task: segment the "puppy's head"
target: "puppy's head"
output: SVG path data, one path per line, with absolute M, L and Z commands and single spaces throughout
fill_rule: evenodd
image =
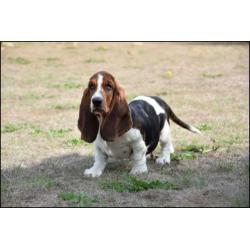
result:
M 88 86 L 84 91 L 81 104 L 79 113 L 78 126 L 81 132 L 81 138 L 88 142 L 93 142 L 96 138 L 98 130 L 100 126 L 100 133 L 102 138 L 107 141 L 112 141 L 123 134 L 127 131 L 132 127 L 132 123 L 129 108 L 122 88 L 118 84 L 114 77 L 110 73 L 103 71 L 98 72 L 91 77 L 89 81 Z
M 113 76 L 110 74 L 106 72 L 98 72 L 91 77 L 89 81 L 88 87 L 90 95 L 90 108 L 91 112 L 97 115 L 104 116 L 110 111 L 111 107 L 111 105 L 114 94 L 118 89 L 117 83 Z

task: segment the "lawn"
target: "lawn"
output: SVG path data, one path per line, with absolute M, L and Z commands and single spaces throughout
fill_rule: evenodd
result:
M 156 207 L 249 207 L 249 45 L 242 43 L 73 43 L 63 43 L 2 43 L 1 50 L 1 207 L 8 207 Z M 83 90 L 87 86 L 89 77 L 99 70 L 105 70 L 113 74 L 124 88 L 128 101 L 138 95 L 154 95 L 161 96 L 181 119 L 199 128 L 204 133 L 200 135 L 193 134 L 171 122 L 172 137 L 175 153 L 171 155 L 172 161 L 170 166 L 158 167 L 152 158 L 148 158 L 149 173 L 133 177 L 127 175 L 131 168 L 129 162 L 111 162 L 100 178 L 93 179 L 84 177 L 84 170 L 93 164 L 93 145 L 80 140 L 80 133 L 77 128 L 78 110 Z M 160 152 L 158 146 L 155 156 Z

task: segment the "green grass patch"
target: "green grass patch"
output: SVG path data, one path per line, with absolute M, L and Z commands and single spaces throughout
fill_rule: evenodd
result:
M 50 57 L 45 60 L 49 63 L 59 61 L 59 58 L 51 57 Z
M 69 132 L 73 130 L 71 129 L 51 129 L 48 131 L 48 135 L 52 137 L 63 137 Z
M 206 123 L 203 123 L 199 125 L 198 128 L 200 131 L 207 131 L 212 130 L 212 126 Z
M 20 98 L 21 100 L 30 101 L 38 100 L 46 98 L 53 98 L 56 96 L 52 95 L 48 95 L 36 93 L 30 93 L 26 94 L 22 96 L 20 96 Z
M 195 159 L 197 158 L 195 153 L 193 152 L 179 152 L 177 153 L 173 153 L 170 155 L 171 159 L 171 161 L 178 161 L 188 159 Z
M 84 63 L 102 63 L 106 62 L 106 61 L 102 59 L 97 59 L 92 58 L 85 60 Z
M 237 69 L 237 68 L 242 69 L 247 69 L 248 67 L 248 65 L 238 64 L 236 64 L 234 68 Z
M 231 145 L 241 143 L 242 139 L 237 135 L 235 136 L 233 136 L 230 138 L 222 140 L 222 142 L 224 145 L 231 146 Z
M 71 129 L 51 129 L 47 130 L 47 131 L 42 129 L 39 127 L 34 127 L 31 132 L 31 134 L 35 136 L 42 135 L 48 136 L 51 137 L 63 137 L 69 132 L 73 130 Z
M 46 132 L 44 131 L 40 128 L 34 128 L 31 132 L 32 135 L 40 135 L 44 133 Z
M 94 49 L 94 50 L 99 52 L 102 51 L 104 52 L 109 50 L 107 46 L 100 46 Z
M 191 152 L 198 153 L 202 153 L 208 148 L 206 147 L 208 146 L 204 145 L 189 144 L 184 146 L 180 149 L 183 151 L 185 151 L 189 153 Z
M 29 93 L 20 97 L 22 98 L 20 99 L 27 100 L 33 100 L 31 101 L 35 100 L 39 100 L 40 99 L 45 98 L 47 97 L 43 94 L 33 93 Z
M 51 105 L 50 108 L 58 110 L 65 110 L 78 109 L 79 107 L 79 105 L 69 104 L 62 104 L 64 105 L 60 104 L 54 104 L 56 105 Z
M 101 188 L 105 190 L 113 190 L 117 192 L 137 192 L 150 189 L 169 189 L 178 190 L 179 188 L 178 186 L 174 184 L 167 181 L 153 180 L 141 180 L 136 178 L 135 176 L 131 176 L 127 174 L 123 176 L 121 180 L 109 181 L 105 181 L 100 183 Z
M 27 187 L 30 188 L 44 188 L 49 189 L 55 186 L 56 186 L 56 182 L 51 178 L 46 176 L 39 176 L 28 180 L 22 181 L 22 184 Z
M 213 145 L 210 149 L 210 147 L 206 145 L 193 144 L 189 144 L 187 145 L 183 145 L 181 148 L 181 152 L 171 154 L 171 159 L 174 160 L 181 161 L 179 160 L 190 159 L 196 159 L 198 154 L 200 154 L 207 153 L 212 151 L 216 151 L 220 146 L 216 145 Z
M 26 123 L 11 123 L 4 125 L 2 129 L 1 127 L 1 133 L 10 133 L 15 132 L 19 130 L 24 129 L 28 127 L 28 124 Z
M 90 146 L 92 144 L 89 144 L 80 139 L 76 138 L 72 138 L 68 140 L 65 142 L 68 146 L 84 146 L 82 145 L 86 146 Z
M 69 82 L 70 83 L 56 84 L 49 84 L 48 86 L 49 88 L 64 89 L 76 89 L 82 87 L 82 84 L 73 83 Z
M 71 205 L 79 207 L 86 207 L 90 206 L 99 202 L 99 201 L 98 197 L 92 197 L 84 193 L 66 192 L 62 192 L 59 194 L 59 198 L 63 199 L 62 200 L 70 202 L 70 206 Z
M 31 63 L 31 61 L 22 57 L 18 57 L 14 58 L 10 57 L 8 58 L 8 62 L 9 62 L 13 64 L 17 64 L 26 65 Z
M 2 128 L 1 129 L 1 133 L 10 133 L 15 132 L 21 129 L 22 129 L 22 125 L 20 124 L 19 124 L 10 123 L 6 125 Z
M 203 73 L 202 76 L 202 77 L 207 78 L 213 78 L 211 79 L 215 78 L 218 78 L 223 76 L 224 75 L 220 73 L 216 74 Z

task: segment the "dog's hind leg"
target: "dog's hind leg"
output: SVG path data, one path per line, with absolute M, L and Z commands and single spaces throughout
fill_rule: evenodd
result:
M 161 131 L 160 135 L 160 139 L 161 151 L 159 156 L 156 160 L 156 163 L 162 165 L 166 164 L 170 164 L 170 154 L 174 152 L 174 149 L 172 144 L 170 128 L 169 124 L 167 120 L 165 120 L 165 122 L 164 126 Z

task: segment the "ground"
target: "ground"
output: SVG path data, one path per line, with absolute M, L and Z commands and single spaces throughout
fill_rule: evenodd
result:
M 241 43 L 71 43 L 3 43 L 1 49 L 1 207 L 89 207 L 245 207 L 249 206 L 249 45 Z M 160 95 L 173 109 L 181 119 L 201 129 L 202 135 L 193 134 L 171 122 L 172 137 L 175 149 L 170 166 L 158 167 L 152 158 L 148 158 L 149 173 L 132 178 L 127 174 L 131 168 L 129 162 L 110 163 L 101 177 L 94 179 L 84 177 L 83 172 L 93 164 L 93 144 L 82 142 L 77 128 L 78 110 L 83 90 L 87 85 L 90 76 L 100 70 L 105 70 L 113 74 L 124 88 L 129 101 L 137 95 Z M 158 147 L 154 157 L 160 152 Z

